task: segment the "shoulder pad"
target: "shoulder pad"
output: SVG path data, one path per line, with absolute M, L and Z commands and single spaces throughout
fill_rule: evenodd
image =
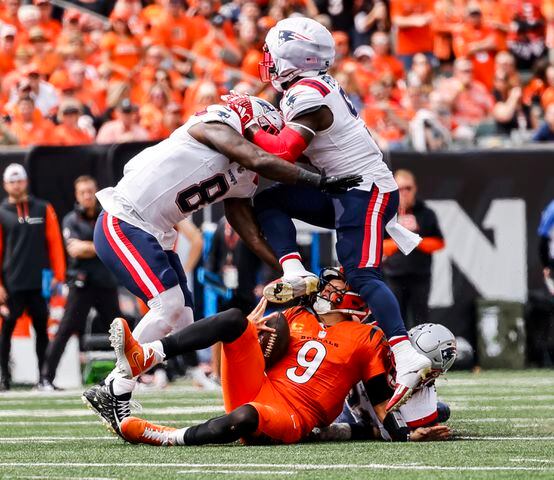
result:
M 209 105 L 205 111 L 196 113 L 195 115 L 199 116 L 202 122 L 208 123 L 211 122 L 217 122 L 226 124 L 230 126 L 239 133 L 242 133 L 242 127 L 240 119 L 237 113 L 232 110 L 228 107 L 223 105 Z
M 281 101 L 281 108 L 285 121 L 290 121 L 302 113 L 308 110 L 314 110 L 324 105 L 323 98 L 330 93 L 330 89 L 327 85 L 320 81 L 306 78 L 301 80 L 288 90 Z

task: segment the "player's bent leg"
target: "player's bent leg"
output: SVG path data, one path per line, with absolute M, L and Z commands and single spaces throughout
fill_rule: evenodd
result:
M 231 309 L 191 324 L 176 333 L 166 337 L 161 340 L 142 344 L 135 336 L 135 332 L 131 332 L 126 321 L 120 318 L 114 320 L 110 328 L 110 340 L 115 352 L 118 369 L 128 378 L 136 377 L 168 358 L 172 358 L 185 353 L 206 348 L 218 342 L 230 343 L 239 338 L 247 328 L 248 321 L 239 309 Z
M 265 378 L 265 361 L 259 344 L 256 327 L 249 321 L 247 327 L 240 337 L 232 342 L 223 344 L 221 366 L 221 380 L 225 411 L 230 412 L 242 405 L 252 401 L 259 393 Z
M 236 441 L 243 437 L 253 434 L 258 427 L 258 414 L 256 409 L 250 405 L 243 405 L 226 415 L 221 416 L 195 426 L 181 429 L 177 429 L 154 424 L 145 420 L 134 417 L 127 418 L 122 422 L 121 429 L 123 438 L 132 443 L 141 443 L 159 446 L 188 445 L 223 444 Z
M 332 201 L 330 196 L 315 189 L 295 186 L 278 184 L 263 191 L 254 198 L 254 206 L 256 215 L 266 238 L 276 254 L 283 269 L 283 277 L 267 285 L 264 289 L 263 294 L 265 298 L 274 303 L 285 303 L 297 297 L 314 293 L 317 289 L 318 277 L 303 267 L 296 242 L 296 229 L 292 220 L 294 218 L 304 221 L 313 225 L 329 228 L 334 228 L 334 210 Z
M 181 325 L 186 326 L 182 319 L 186 314 L 186 308 L 192 316 L 192 310 L 190 307 L 185 307 L 185 301 L 183 293 L 179 285 L 175 285 L 149 300 L 147 305 L 150 309 L 137 325 L 133 331 L 133 335 L 139 342 L 144 343 L 158 340 L 175 331 L 179 330 Z

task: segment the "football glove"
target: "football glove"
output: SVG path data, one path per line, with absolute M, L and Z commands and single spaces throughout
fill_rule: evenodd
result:
M 323 192 L 334 194 L 338 194 L 347 192 L 351 188 L 357 187 L 361 184 L 363 179 L 361 175 L 357 174 L 342 175 L 336 176 L 326 176 L 325 170 L 322 170 L 321 177 L 319 185 L 319 189 Z
M 242 125 L 243 131 L 255 123 L 253 107 L 249 95 L 245 94 L 238 94 L 233 91 L 231 91 L 229 95 L 225 95 L 221 96 L 221 99 L 226 102 L 227 106 L 237 113 L 240 119 Z

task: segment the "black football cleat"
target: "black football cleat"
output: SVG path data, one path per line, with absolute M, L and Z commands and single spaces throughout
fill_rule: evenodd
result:
M 96 385 L 85 391 L 82 396 L 83 403 L 89 407 L 93 412 L 99 416 L 106 428 L 117 435 L 122 436 L 120 428 L 121 421 L 131 415 L 130 403 L 131 397 L 131 393 L 117 396 L 113 393 L 111 381 L 109 385 Z

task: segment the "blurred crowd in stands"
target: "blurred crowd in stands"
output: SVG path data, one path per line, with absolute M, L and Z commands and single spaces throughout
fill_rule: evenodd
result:
M 0 144 L 37 145 L 71 145 L 163 139 L 190 115 L 219 100 L 219 96 L 231 89 L 259 95 L 277 103 L 277 92 L 257 79 L 265 34 L 278 20 L 295 14 L 313 17 L 333 31 L 337 53 L 332 73 L 339 80 L 382 148 L 426 151 L 475 145 L 495 146 L 554 140 L 554 0 L 231 0 L 156 0 L 148 5 L 137 0 L 74 0 L 79 8 L 59 9 L 46 0 L 33 0 L 25 5 L 21 0 L 0 0 Z

